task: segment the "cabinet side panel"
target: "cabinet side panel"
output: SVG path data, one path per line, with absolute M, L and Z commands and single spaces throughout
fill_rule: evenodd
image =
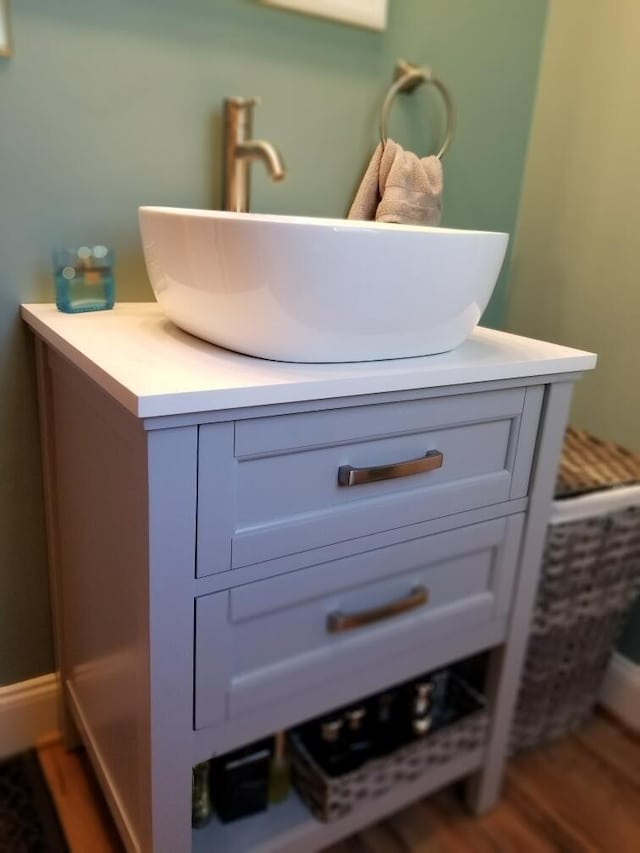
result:
M 564 381 L 547 385 L 543 403 L 536 452 L 530 501 L 523 536 L 519 570 L 511 608 L 507 640 L 504 646 L 493 655 L 490 666 L 487 689 L 492 718 L 487 754 L 482 771 L 471 780 L 467 790 L 467 801 L 476 813 L 484 813 L 496 804 L 500 793 L 511 725 L 520 682 L 541 565 L 545 536 L 550 515 L 557 468 L 574 384 Z
M 51 599 L 56 674 L 63 685 L 66 679 L 64 668 L 64 651 L 65 647 L 62 593 L 62 583 L 59 560 L 59 538 L 60 532 L 58 516 L 56 456 L 55 425 L 54 421 L 51 374 L 48 362 L 47 346 L 37 337 L 35 343 L 35 351 L 37 370 L 38 400 L 43 473 L 43 487 L 45 506 L 49 587 Z M 69 749 L 78 745 L 78 737 L 72 718 L 62 697 L 62 691 L 58 692 L 58 724 L 61 730 L 65 744 Z
M 56 506 L 58 525 L 57 558 L 60 616 L 64 624 L 64 647 L 61 652 L 66 692 L 72 695 L 74 712 L 79 720 L 100 778 L 108 781 L 107 797 L 116 808 L 116 818 L 130 843 L 141 845 L 148 832 L 145 822 L 149 811 L 147 794 L 148 752 L 145 721 L 149 713 L 147 645 L 147 513 L 144 433 L 135 418 L 123 419 L 120 410 L 110 419 L 108 405 L 92 383 L 82 379 L 71 366 L 58 363 L 52 373 L 52 400 L 57 481 Z

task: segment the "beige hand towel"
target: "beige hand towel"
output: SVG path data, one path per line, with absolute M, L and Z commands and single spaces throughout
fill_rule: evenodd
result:
M 385 144 L 379 143 L 368 166 L 348 214 L 348 219 L 388 222 L 416 225 L 439 225 L 442 211 L 442 191 L 443 179 L 441 162 L 435 155 L 419 158 L 414 153 L 406 151 L 389 138 Z

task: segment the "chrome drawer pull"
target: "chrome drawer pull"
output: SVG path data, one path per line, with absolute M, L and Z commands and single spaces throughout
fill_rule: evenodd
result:
M 409 595 L 386 605 L 357 613 L 348 614 L 340 611 L 335 611 L 327 615 L 327 631 L 332 634 L 345 632 L 394 617 L 422 606 L 428 602 L 429 596 L 428 588 L 421 586 L 417 586 L 412 589 Z
M 387 465 L 362 468 L 358 468 L 348 465 L 340 466 L 338 470 L 338 483 L 342 486 L 351 486 L 395 478 L 404 477 L 426 472 L 440 468 L 443 464 L 443 454 L 435 449 L 426 453 L 424 457 L 404 462 Z

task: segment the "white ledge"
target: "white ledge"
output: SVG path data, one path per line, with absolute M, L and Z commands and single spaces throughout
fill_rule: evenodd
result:
M 143 418 L 356 395 L 427 388 L 488 381 L 578 372 L 594 368 L 597 359 L 594 354 L 480 327 L 461 346 L 451 352 L 424 357 L 342 364 L 295 364 L 257 359 L 221 349 L 183 332 L 167 320 L 156 303 L 120 303 L 111 311 L 65 315 L 50 304 L 22 305 L 22 317 L 47 343 L 75 364 L 134 415 Z

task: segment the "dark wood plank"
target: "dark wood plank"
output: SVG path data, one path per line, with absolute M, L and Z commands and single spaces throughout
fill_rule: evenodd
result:
M 432 803 L 426 803 L 424 807 L 428 812 L 435 811 L 445 821 L 450 831 L 455 830 L 459 843 L 456 849 L 492 853 L 511 853 L 511 851 L 527 851 L 527 853 L 552 853 L 557 848 L 507 801 L 503 800 L 497 808 L 481 818 L 475 818 L 467 813 L 460 804 L 460 800 L 451 793 L 447 792 L 435 798 Z
M 611 851 L 615 853 L 636 853 L 640 848 L 640 792 L 603 756 L 585 747 L 575 735 L 550 746 L 532 752 L 515 760 L 509 768 L 506 796 L 530 819 L 534 812 L 558 833 L 557 838 L 569 849 L 585 851 Z
M 640 791 L 640 737 L 636 734 L 631 733 L 613 722 L 610 718 L 597 715 L 575 736 L 582 747 L 593 755 L 606 763 L 610 769 L 615 769 L 628 785 Z

